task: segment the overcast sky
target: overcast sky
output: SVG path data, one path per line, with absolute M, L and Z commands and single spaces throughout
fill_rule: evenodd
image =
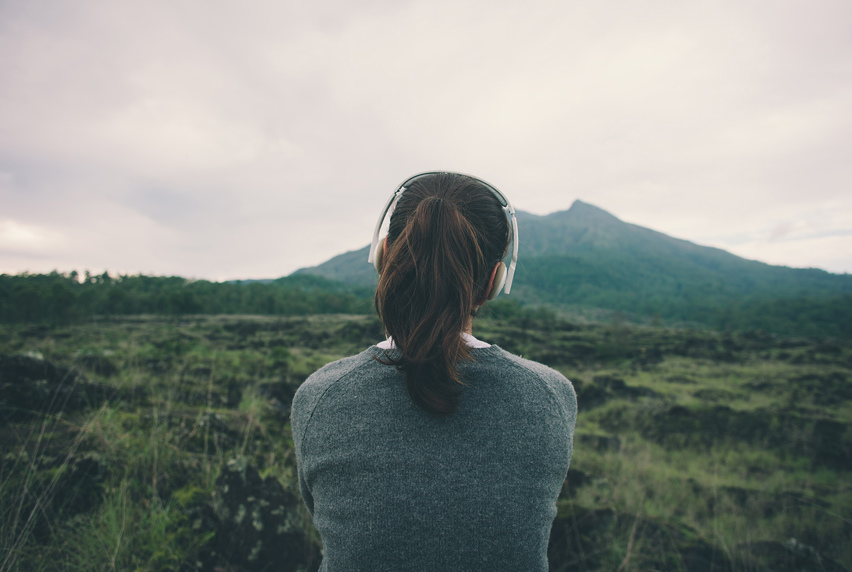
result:
M 212 279 L 277 277 L 367 244 L 383 203 L 401 180 L 421 170 L 455 170 L 480 176 L 499 187 L 519 209 L 542 215 L 567 208 L 578 198 L 633 223 L 768 263 L 852 273 L 852 3 L 848 0 L 519 2 L 440 0 L 360 0 L 355 2 L 57 1 L 2 0 L 0 16 L 0 273 L 63 271 L 163 274 Z

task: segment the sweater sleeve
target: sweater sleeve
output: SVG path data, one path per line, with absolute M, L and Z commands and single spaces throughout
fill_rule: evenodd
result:
M 293 399 L 291 411 L 291 427 L 297 463 L 298 478 L 300 491 L 303 501 L 313 517 L 313 498 L 306 477 L 306 456 L 304 451 L 307 428 L 314 410 L 324 390 L 316 376 L 310 376 L 298 389 Z
M 569 463 L 573 455 L 573 445 L 578 407 L 576 393 L 572 383 L 561 373 L 545 365 L 515 356 L 511 356 L 512 361 L 531 370 L 543 383 L 547 388 L 556 406 L 560 416 L 564 421 L 568 439 L 567 446 L 567 459 Z
M 560 410 L 564 420 L 567 433 L 568 434 L 567 451 L 569 465 L 573 454 L 573 445 L 577 414 L 577 400 L 576 393 L 571 382 L 563 375 L 555 370 L 539 364 L 537 372 L 551 391 Z
M 307 378 L 299 388 L 294 396 L 291 408 L 291 427 L 296 455 L 299 484 L 301 495 L 309 511 L 313 517 L 314 504 L 311 489 L 309 460 L 311 456 L 310 424 L 314 413 L 326 393 L 333 385 L 359 365 L 370 362 L 369 355 L 366 351 L 361 354 L 327 364 Z
M 313 516 L 313 506 L 314 506 L 312 494 L 307 486 L 302 468 L 298 466 L 298 479 L 301 496 L 312 518 Z
M 569 442 L 569 457 L 568 455 L 569 464 L 573 454 L 573 443 L 578 409 L 576 393 L 571 382 L 566 378 L 557 372 L 553 372 L 560 378 L 560 382 L 553 385 L 557 400 L 564 406 L 565 417 L 570 437 Z

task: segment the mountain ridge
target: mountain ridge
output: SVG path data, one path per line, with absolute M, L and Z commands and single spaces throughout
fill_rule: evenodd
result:
M 759 312 L 779 316 L 798 306 L 800 316 L 811 315 L 815 325 L 804 324 L 805 328 L 818 329 L 820 324 L 836 322 L 844 311 L 852 316 L 852 275 L 833 274 L 821 269 L 805 269 L 771 265 L 737 256 L 722 249 L 701 245 L 621 220 L 599 207 L 577 200 L 566 210 L 539 216 L 518 210 L 519 238 L 518 266 L 511 297 L 523 304 L 546 304 L 558 308 L 589 308 L 623 312 L 634 316 L 659 317 L 669 320 L 706 323 L 719 327 L 747 327 L 768 322 Z M 296 270 L 295 274 L 314 274 L 355 287 L 375 287 L 378 276 L 367 260 L 369 246 L 336 255 L 318 266 Z M 787 322 L 801 325 L 803 318 L 788 315 Z M 836 325 L 844 331 L 850 328 L 846 325 Z
M 611 249 L 615 247 L 627 252 L 647 251 L 648 239 L 658 241 L 654 250 L 659 254 L 683 255 L 685 251 L 768 267 L 798 271 L 814 271 L 833 276 L 850 276 L 846 274 L 836 274 L 817 268 L 798 268 L 771 264 L 741 257 L 717 247 L 702 245 L 686 239 L 677 238 L 641 225 L 622 221 L 604 209 L 578 199 L 569 208 L 544 215 L 538 215 L 520 210 L 516 212 L 519 226 L 519 257 L 565 254 L 600 248 Z M 341 253 L 315 266 L 298 269 L 291 274 L 314 274 L 349 284 L 357 283 L 363 285 L 375 282 L 372 267 L 366 262 L 369 251 L 369 245 Z M 636 238 L 642 239 L 638 244 Z

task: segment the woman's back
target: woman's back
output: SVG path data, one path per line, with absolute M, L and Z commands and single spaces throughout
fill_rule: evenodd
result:
M 511 285 L 517 261 L 518 231 L 514 208 L 500 190 L 472 176 L 432 171 L 409 178 L 393 193 L 376 225 L 369 258 L 380 275 L 375 298 L 377 311 L 390 340 L 358 355 L 330 364 L 307 379 L 293 399 L 292 422 L 302 496 L 323 539 L 323 571 L 421 570 L 546 571 L 546 552 L 558 495 L 570 464 L 577 399 L 570 382 L 556 371 L 471 339 L 471 319 L 481 305 Z M 378 237 L 389 212 L 388 236 Z M 509 267 L 504 263 L 510 242 L 513 248 Z
M 323 570 L 547 570 L 546 547 L 556 508 L 555 502 L 569 467 L 577 399 L 569 381 L 556 371 L 512 355 L 495 346 L 470 350 L 473 360 L 458 365 L 465 384 L 456 413 L 444 418 L 430 415 L 411 401 L 400 371 L 376 361 L 387 354 L 375 346 L 358 355 L 330 364 L 309 377 L 294 398 L 292 421 L 302 493 L 324 542 Z

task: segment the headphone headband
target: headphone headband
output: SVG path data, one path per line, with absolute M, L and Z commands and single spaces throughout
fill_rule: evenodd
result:
M 369 263 L 375 262 L 381 228 L 388 214 L 393 212 L 399 200 L 404 192 L 416 179 L 427 176 L 443 174 L 459 175 L 472 179 L 485 187 L 498 201 L 511 222 L 513 235 L 513 251 L 504 287 L 506 295 L 510 293 L 517 262 L 518 248 L 518 227 L 514 209 L 507 197 L 494 186 L 479 178 L 469 175 L 445 171 L 432 171 L 417 174 L 405 180 L 396 190 L 387 201 L 375 228 L 368 258 Z

